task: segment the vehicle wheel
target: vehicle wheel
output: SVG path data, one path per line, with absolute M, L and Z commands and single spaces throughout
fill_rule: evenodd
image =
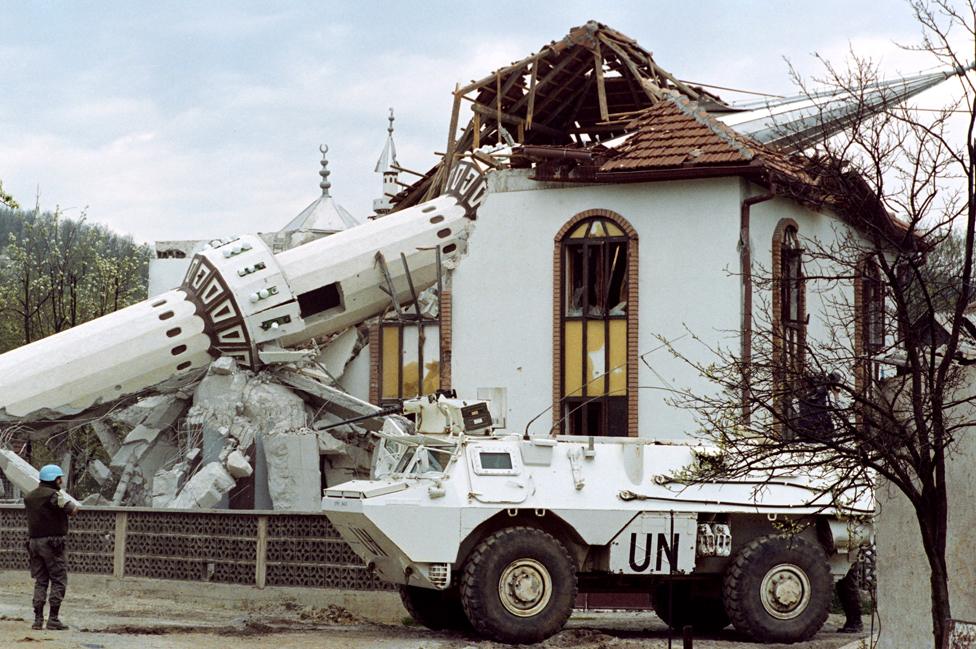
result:
M 399 585 L 399 591 L 402 603 L 412 618 L 420 624 L 432 630 L 466 630 L 471 627 L 461 604 L 460 595 L 457 588 L 452 588 L 442 591 L 412 586 Z
M 820 546 L 797 536 L 776 536 L 760 537 L 739 550 L 727 569 L 723 586 L 725 607 L 735 628 L 762 642 L 794 642 L 807 640 L 820 630 L 827 618 L 832 597 L 832 579 L 824 551 Z
M 478 633 L 494 640 L 513 644 L 538 642 L 561 630 L 572 611 L 577 591 L 576 567 L 566 548 L 553 536 L 536 528 L 516 527 L 498 531 L 487 537 L 474 549 L 465 566 L 461 583 L 462 602 L 468 618 Z
M 689 583 L 675 583 L 670 588 L 666 581 L 655 589 L 653 600 L 654 609 L 659 618 L 674 629 L 680 629 L 689 624 L 697 631 L 716 632 L 728 626 L 730 621 L 720 597 L 695 595 Z M 669 607 L 669 598 L 673 598 L 673 602 Z

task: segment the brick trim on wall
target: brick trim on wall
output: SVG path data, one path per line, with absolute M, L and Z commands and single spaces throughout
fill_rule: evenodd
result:
M 552 405 L 553 425 L 559 432 L 563 428 L 559 424 L 562 414 L 561 400 L 562 394 L 562 302 L 563 288 L 562 243 L 571 230 L 582 221 L 596 217 L 608 219 L 618 226 L 627 236 L 628 279 L 627 330 L 627 366 L 628 435 L 634 437 L 638 436 L 638 378 L 637 374 L 638 346 L 639 273 L 638 236 L 636 229 L 621 214 L 605 209 L 591 209 L 576 214 L 559 229 L 554 238 L 552 274 L 553 282 L 553 292 L 552 315 L 553 319 L 552 378 Z
M 373 404 L 378 404 L 380 395 L 380 383 L 382 379 L 380 372 L 380 322 L 376 320 L 368 324 L 369 364 L 370 379 L 369 386 L 369 401 Z
M 452 290 L 445 284 L 439 297 L 439 324 L 440 346 L 440 390 L 450 390 L 452 385 L 452 369 L 453 313 Z

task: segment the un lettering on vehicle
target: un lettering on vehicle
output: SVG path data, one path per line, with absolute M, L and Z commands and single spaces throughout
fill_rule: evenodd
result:
M 672 570 L 677 573 L 691 573 L 695 567 L 695 548 L 697 532 L 697 516 L 693 514 L 674 514 L 673 519 L 670 513 L 645 512 L 638 515 L 611 541 L 609 566 L 611 572 L 627 574 L 669 574 Z

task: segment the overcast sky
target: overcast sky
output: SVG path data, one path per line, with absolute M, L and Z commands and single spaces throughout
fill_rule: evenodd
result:
M 899 50 L 895 43 L 916 43 L 920 32 L 905 3 L 894 1 L 663 2 L 521 1 L 392 3 L 357 2 L 29 2 L 0 0 L 0 181 L 23 204 L 32 206 L 39 191 L 41 208 L 60 207 L 73 217 L 87 207 L 88 218 L 143 240 L 196 238 L 278 229 L 318 196 L 319 143 L 329 144 L 334 197 L 356 216 L 364 218 L 381 187 L 373 167 L 383 147 L 388 106 L 397 110 L 396 139 L 401 165 L 425 171 L 445 147 L 452 88 L 529 54 L 591 18 L 632 36 L 654 54 L 656 62 L 683 79 L 775 93 L 792 93 L 784 56 L 808 74 L 816 69 L 812 52 L 840 61 L 849 47 L 874 57 L 891 76 L 933 68 L 934 60 Z M 719 90 L 725 99 L 748 99 Z

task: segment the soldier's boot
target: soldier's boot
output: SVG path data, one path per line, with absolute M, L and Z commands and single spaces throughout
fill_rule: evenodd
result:
M 43 629 L 44 625 L 44 621 L 43 606 L 34 609 L 34 621 L 31 627 L 34 630 L 38 630 Z
M 46 627 L 49 630 L 67 630 L 69 627 L 61 622 L 58 617 L 59 611 L 59 607 L 52 606 L 50 612 Z

